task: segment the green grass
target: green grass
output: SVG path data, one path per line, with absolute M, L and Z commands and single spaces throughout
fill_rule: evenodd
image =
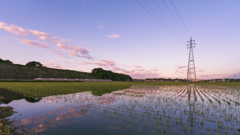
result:
M 129 88 L 133 85 L 137 85 L 141 84 L 146 85 L 184 85 L 189 83 L 181 82 L 0 82 L 0 88 L 8 89 L 8 90 L 19 93 L 23 94 L 30 97 L 43 97 L 47 96 L 65 94 L 74 93 L 78 92 L 91 91 L 93 95 L 101 96 L 102 94 L 109 93 L 113 91 L 125 89 Z M 207 82 L 205 83 L 196 83 L 194 84 L 201 85 L 206 85 L 210 84 L 219 85 L 227 85 L 240 86 L 240 83 L 211 83 Z
M 106 82 L 0 82 L 0 88 L 4 88 L 12 91 L 15 92 L 23 94 L 27 96 L 34 97 L 42 97 L 54 95 L 66 94 L 79 92 L 90 91 L 95 95 L 101 95 L 104 93 L 109 93 L 116 90 L 126 89 L 130 87 L 131 87 L 132 83 L 122 82 L 110 82 L 112 83 Z
M 105 93 L 109 93 L 113 91 L 125 89 L 129 88 L 133 85 L 135 84 L 156 85 L 176 85 L 187 84 L 185 83 L 174 83 L 168 82 L 170 83 L 162 82 L 0 82 L 0 88 L 2 88 L 15 92 L 23 94 L 30 97 L 38 97 L 38 98 L 47 96 L 65 94 L 80 92 L 88 91 L 92 91 L 92 94 L 95 95 L 100 96 Z

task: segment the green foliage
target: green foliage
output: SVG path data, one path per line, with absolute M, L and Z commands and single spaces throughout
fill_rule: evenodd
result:
M 0 80 L 1 79 L 18 79 L 19 82 L 20 78 L 22 80 L 33 80 L 33 79 L 41 77 L 42 78 L 69 78 L 88 79 L 92 79 L 94 78 L 91 73 L 82 72 L 70 70 L 58 69 L 49 68 L 43 67 L 39 68 L 34 66 L 33 67 L 29 67 L 25 65 L 21 65 L 15 64 L 14 65 L 4 64 L 0 62 L 0 71 L 3 69 L 4 72 L 1 72 Z
M 159 82 L 0 82 L 0 88 L 2 88 L 18 93 L 22 94 L 29 97 L 35 98 L 39 98 L 47 96 L 65 94 L 75 93 L 78 92 L 91 91 L 93 95 L 101 96 L 102 94 L 109 93 L 113 91 L 125 89 L 129 88 L 133 85 L 145 84 L 146 85 L 182 85 L 187 83 L 182 83 L 178 82 L 178 83 L 169 82 L 165 83 Z
M 240 128 L 236 129 L 240 132 Z
M 12 64 L 14 63 L 9 60 L 2 60 L 0 57 L 0 64 Z
M 40 62 L 32 61 L 30 63 L 29 61 L 26 65 L 26 66 L 31 67 L 42 67 L 42 64 Z
M 8 132 L 8 127 L 6 126 L 5 125 L 2 129 L 3 132 Z
M 3 88 L 10 90 L 14 92 L 20 93 L 30 97 L 37 97 L 39 98 L 47 96 L 65 94 L 80 92 L 88 91 L 92 91 L 93 94 L 96 95 L 100 96 L 105 93 L 109 93 L 113 91 L 125 89 L 131 87 L 132 83 L 128 82 L 0 82 L 0 87 Z
M 132 78 L 128 75 L 123 74 L 115 73 L 111 71 L 102 69 L 103 68 L 96 68 L 92 70 L 92 75 L 97 79 L 111 79 L 113 81 L 132 81 Z

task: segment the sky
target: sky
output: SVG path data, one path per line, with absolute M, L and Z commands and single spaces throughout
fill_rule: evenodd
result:
M 240 15 L 239 0 L 170 0 L 74 0 L 70 1 L 62 0 L 34 0 L 23 0 L 19 1 L 7 0 L 2 0 L 0 3 L 0 59 L 10 59 L 14 64 L 25 64 L 30 61 L 37 61 L 48 67 L 55 68 L 89 72 L 94 68 L 102 67 L 103 69 L 110 70 L 115 72 L 127 74 L 136 79 L 155 78 L 179 78 L 186 79 L 189 51 L 186 46 L 191 36 L 196 42 L 196 46 L 194 49 L 194 55 L 197 79 L 232 78 L 236 74 L 236 78 L 240 78 Z

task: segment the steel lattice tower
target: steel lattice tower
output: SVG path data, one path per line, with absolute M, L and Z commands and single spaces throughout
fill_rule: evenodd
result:
M 195 64 L 194 60 L 193 47 L 194 49 L 196 44 L 194 39 L 193 41 L 191 36 L 190 41 L 186 42 L 190 44 L 187 44 L 187 49 L 189 49 L 189 55 L 188 64 L 187 77 L 187 81 L 190 82 L 194 82 L 196 81 L 196 77 Z

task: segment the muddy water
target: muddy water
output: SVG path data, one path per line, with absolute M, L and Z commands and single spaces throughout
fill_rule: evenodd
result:
M 15 121 L 15 126 L 18 127 L 14 132 L 16 134 L 42 134 L 51 135 L 55 134 L 59 135 L 72 134 L 70 135 L 89 134 L 122 134 L 195 134 L 239 134 L 238 128 L 240 128 L 240 118 L 239 114 L 240 110 L 239 99 L 240 94 L 238 89 L 221 86 L 199 86 L 193 85 L 171 86 L 159 86 L 135 85 L 128 89 L 117 91 L 99 96 L 95 96 L 90 92 L 86 92 L 64 95 L 51 96 L 42 98 L 39 102 L 32 103 L 24 99 L 14 100 L 9 103 L 1 104 L 1 107 L 11 106 L 16 113 L 6 118 Z

